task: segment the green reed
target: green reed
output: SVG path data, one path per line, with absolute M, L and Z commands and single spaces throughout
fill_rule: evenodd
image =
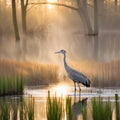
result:
M 23 94 L 24 86 L 24 79 L 22 75 L 17 75 L 13 77 L 9 77 L 3 76 L 0 75 L 0 96 L 11 95 L 16 95 Z
M 6 99 L 2 99 L 4 100 L 0 101 L 0 119 L 3 120 L 9 120 L 10 118 L 10 105 L 7 101 L 6 103 Z
M 7 98 L 1 98 L 0 103 L 0 120 L 12 120 L 10 119 L 15 120 L 34 120 L 34 98 L 30 97 L 31 98 L 27 98 L 27 100 L 22 99 L 24 98 L 18 99 L 14 99 L 16 98 L 11 99 Z
M 82 112 L 83 120 L 87 120 L 87 107 L 83 107 L 85 108 L 82 108 Z
M 73 114 L 72 105 L 72 101 L 71 97 L 68 96 L 66 99 L 66 112 L 67 120 L 72 120 L 73 118 Z
M 63 109 L 63 105 L 62 98 L 57 98 L 56 95 L 53 97 L 50 96 L 50 92 L 48 92 L 48 96 L 47 101 L 46 108 L 47 120 L 61 120 L 62 119 Z
M 120 120 L 120 109 L 119 98 L 118 94 L 115 94 L 115 101 L 116 113 L 116 120 Z
M 112 120 L 112 113 L 111 102 L 108 100 L 107 102 L 103 102 L 103 100 L 100 96 L 99 98 L 93 98 L 92 101 L 92 116 L 93 120 Z
M 34 120 L 34 98 L 32 97 L 30 97 L 28 103 L 26 107 L 27 108 L 27 112 L 28 120 Z

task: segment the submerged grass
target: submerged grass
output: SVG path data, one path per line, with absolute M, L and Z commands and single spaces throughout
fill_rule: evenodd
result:
M 48 96 L 47 101 L 46 108 L 47 120 L 62 120 L 63 109 L 63 105 L 62 98 L 57 98 L 56 96 L 52 97 L 50 96 L 50 92 L 48 92 Z

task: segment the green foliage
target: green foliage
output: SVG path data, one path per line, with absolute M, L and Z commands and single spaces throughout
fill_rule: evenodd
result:
M 118 94 L 115 94 L 115 100 L 116 112 L 116 120 L 120 120 L 120 107 L 119 102 L 119 98 Z
M 103 102 L 102 98 L 100 96 L 97 100 L 97 98 L 93 98 L 92 101 L 92 114 L 93 120 L 112 120 L 112 115 L 111 102 L 108 100 L 107 102 Z
M 14 99 L 4 98 L 0 100 L 0 120 L 12 120 L 10 119 L 15 120 L 19 120 L 17 119 L 22 120 L 34 120 L 34 98 L 32 97 L 28 97 L 26 101 L 25 102 L 23 98 L 19 99 Z
M 28 120 L 34 120 L 34 99 L 35 98 L 31 97 L 30 96 L 29 101 L 26 107 L 27 109 L 27 114 L 28 112 L 27 117 L 28 115 Z
M 4 99 L 0 101 L 0 119 L 3 120 L 9 120 L 10 118 L 10 110 L 9 107 L 10 109 L 10 104 L 7 102 L 6 101 L 5 97 Z
M 18 75 L 13 77 L 0 76 L 0 96 L 10 95 L 14 95 L 17 94 L 15 95 L 23 94 L 24 86 L 24 79 L 22 75 Z
M 71 97 L 68 96 L 66 99 L 66 110 L 67 120 L 72 120 L 73 118 L 73 114 L 72 105 L 72 101 Z
M 62 98 L 57 98 L 56 96 L 52 97 L 50 96 L 50 92 L 48 92 L 48 96 L 47 101 L 46 108 L 47 120 L 62 120 L 63 107 Z
M 83 120 L 87 120 L 87 107 L 85 107 L 83 108 L 82 109 Z

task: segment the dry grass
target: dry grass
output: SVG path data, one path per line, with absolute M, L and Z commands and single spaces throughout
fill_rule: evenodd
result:
M 10 76 L 18 74 L 23 74 L 27 80 L 26 84 L 29 85 L 39 85 L 44 84 L 55 83 L 59 81 L 60 80 L 66 80 L 67 83 L 70 83 L 70 79 L 68 82 L 67 80 L 69 79 L 66 73 L 64 72 L 60 77 L 59 74 L 59 68 L 57 65 L 53 64 L 47 64 L 39 63 L 24 61 L 25 62 L 21 61 L 10 60 L 0 59 L 0 75 L 6 76 Z M 86 61 L 80 63 L 76 62 L 69 62 L 70 65 L 77 70 L 82 72 L 83 73 L 91 80 L 92 86 L 107 87 L 115 87 L 120 86 L 120 74 L 119 76 L 120 70 L 120 61 L 114 61 L 105 63 L 105 62 Z M 71 82 L 72 84 L 72 81 Z
M 18 74 L 23 74 L 26 79 L 26 84 L 29 85 L 34 85 L 47 84 L 55 82 L 58 82 L 58 66 L 51 64 L 42 64 L 31 62 L 23 62 L 19 61 L 11 60 L 0 59 L 0 75 L 5 76 L 12 76 Z
M 120 60 L 116 60 L 116 61 L 107 62 L 93 61 L 83 61 L 83 62 L 81 61 L 80 63 L 76 62 L 69 62 L 70 65 L 77 70 L 83 73 L 91 80 L 91 84 L 92 86 L 103 87 L 119 87 L 120 85 Z M 67 77 L 65 76 L 64 78 L 66 79 Z

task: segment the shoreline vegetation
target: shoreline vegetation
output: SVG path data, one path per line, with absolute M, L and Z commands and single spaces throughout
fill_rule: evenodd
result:
M 105 101 L 104 101 L 102 97 L 95 97 L 91 99 L 91 103 L 90 103 L 85 100 L 85 106 L 82 106 L 83 102 L 83 101 L 76 103 L 73 102 L 73 98 L 72 100 L 71 97 L 57 97 L 56 95 L 52 96 L 51 96 L 49 91 L 48 90 L 48 95 L 46 99 L 47 99 L 45 103 L 46 103 L 46 107 L 44 112 L 45 112 L 47 120 L 62 120 L 66 115 L 67 120 L 74 120 L 76 114 L 74 110 L 75 104 L 77 104 L 77 106 L 76 106 L 81 114 L 83 120 L 87 120 L 88 116 L 89 117 L 93 120 L 102 120 L 100 119 L 107 120 L 112 120 L 113 116 L 117 119 L 115 120 L 119 120 L 120 118 L 120 109 L 119 98 L 118 94 L 115 94 L 114 99 L 115 99 L 115 103 L 111 102 L 109 98 Z M 26 98 L 20 97 L 16 99 L 15 97 L 11 99 L 12 98 L 7 98 L 7 97 L 0 99 L 0 118 L 3 120 L 10 120 L 11 118 L 17 120 L 17 119 L 22 120 L 35 120 L 35 116 L 37 111 L 36 112 L 35 102 L 35 98 L 31 96 L 29 96 Z M 113 114 L 113 112 L 115 112 L 115 117 Z M 114 103 L 114 107 L 113 105 Z M 92 116 L 89 116 L 90 115 Z
M 42 85 L 56 84 L 62 81 L 67 83 L 73 85 L 73 82 L 68 78 L 66 73 L 63 71 L 61 72 L 59 66 L 56 64 L 40 63 L 25 61 L 20 61 L 5 59 L 0 59 L 0 96 L 19 94 L 23 94 L 24 88 L 25 87 L 30 88 L 28 87 Z M 119 73 L 120 71 L 119 69 L 120 65 L 120 61 L 114 61 L 107 63 L 91 61 L 86 61 L 81 63 L 73 62 L 69 62 L 69 63 L 72 67 L 85 74 L 91 81 L 91 86 L 96 87 L 118 87 L 120 84 L 120 77 Z M 63 73 L 63 74 L 60 75 L 60 73 Z
M 25 81 L 23 76 L 21 75 L 17 75 L 12 77 L 8 77 L 2 76 L 0 74 L 0 96 L 15 95 L 23 95 L 24 89 L 24 83 Z
M 60 69 L 59 65 L 55 64 L 42 63 L 25 61 L 21 61 L 6 59 L 0 59 L 0 76 L 6 79 L 11 78 L 12 78 L 15 76 L 20 75 L 22 74 L 24 78 L 25 82 L 25 86 L 30 86 L 43 85 L 47 85 L 60 82 L 61 81 L 65 81 L 68 83 L 73 84 L 71 80 L 68 78 L 66 73 Z M 120 60 L 115 60 L 117 61 L 112 61 L 107 63 L 103 62 L 88 61 L 80 62 L 82 63 L 74 62 L 69 62 L 70 66 L 71 66 L 79 71 L 80 71 L 86 75 L 91 81 L 91 86 L 98 87 L 116 87 L 120 86 L 120 74 L 119 76 L 120 68 Z

